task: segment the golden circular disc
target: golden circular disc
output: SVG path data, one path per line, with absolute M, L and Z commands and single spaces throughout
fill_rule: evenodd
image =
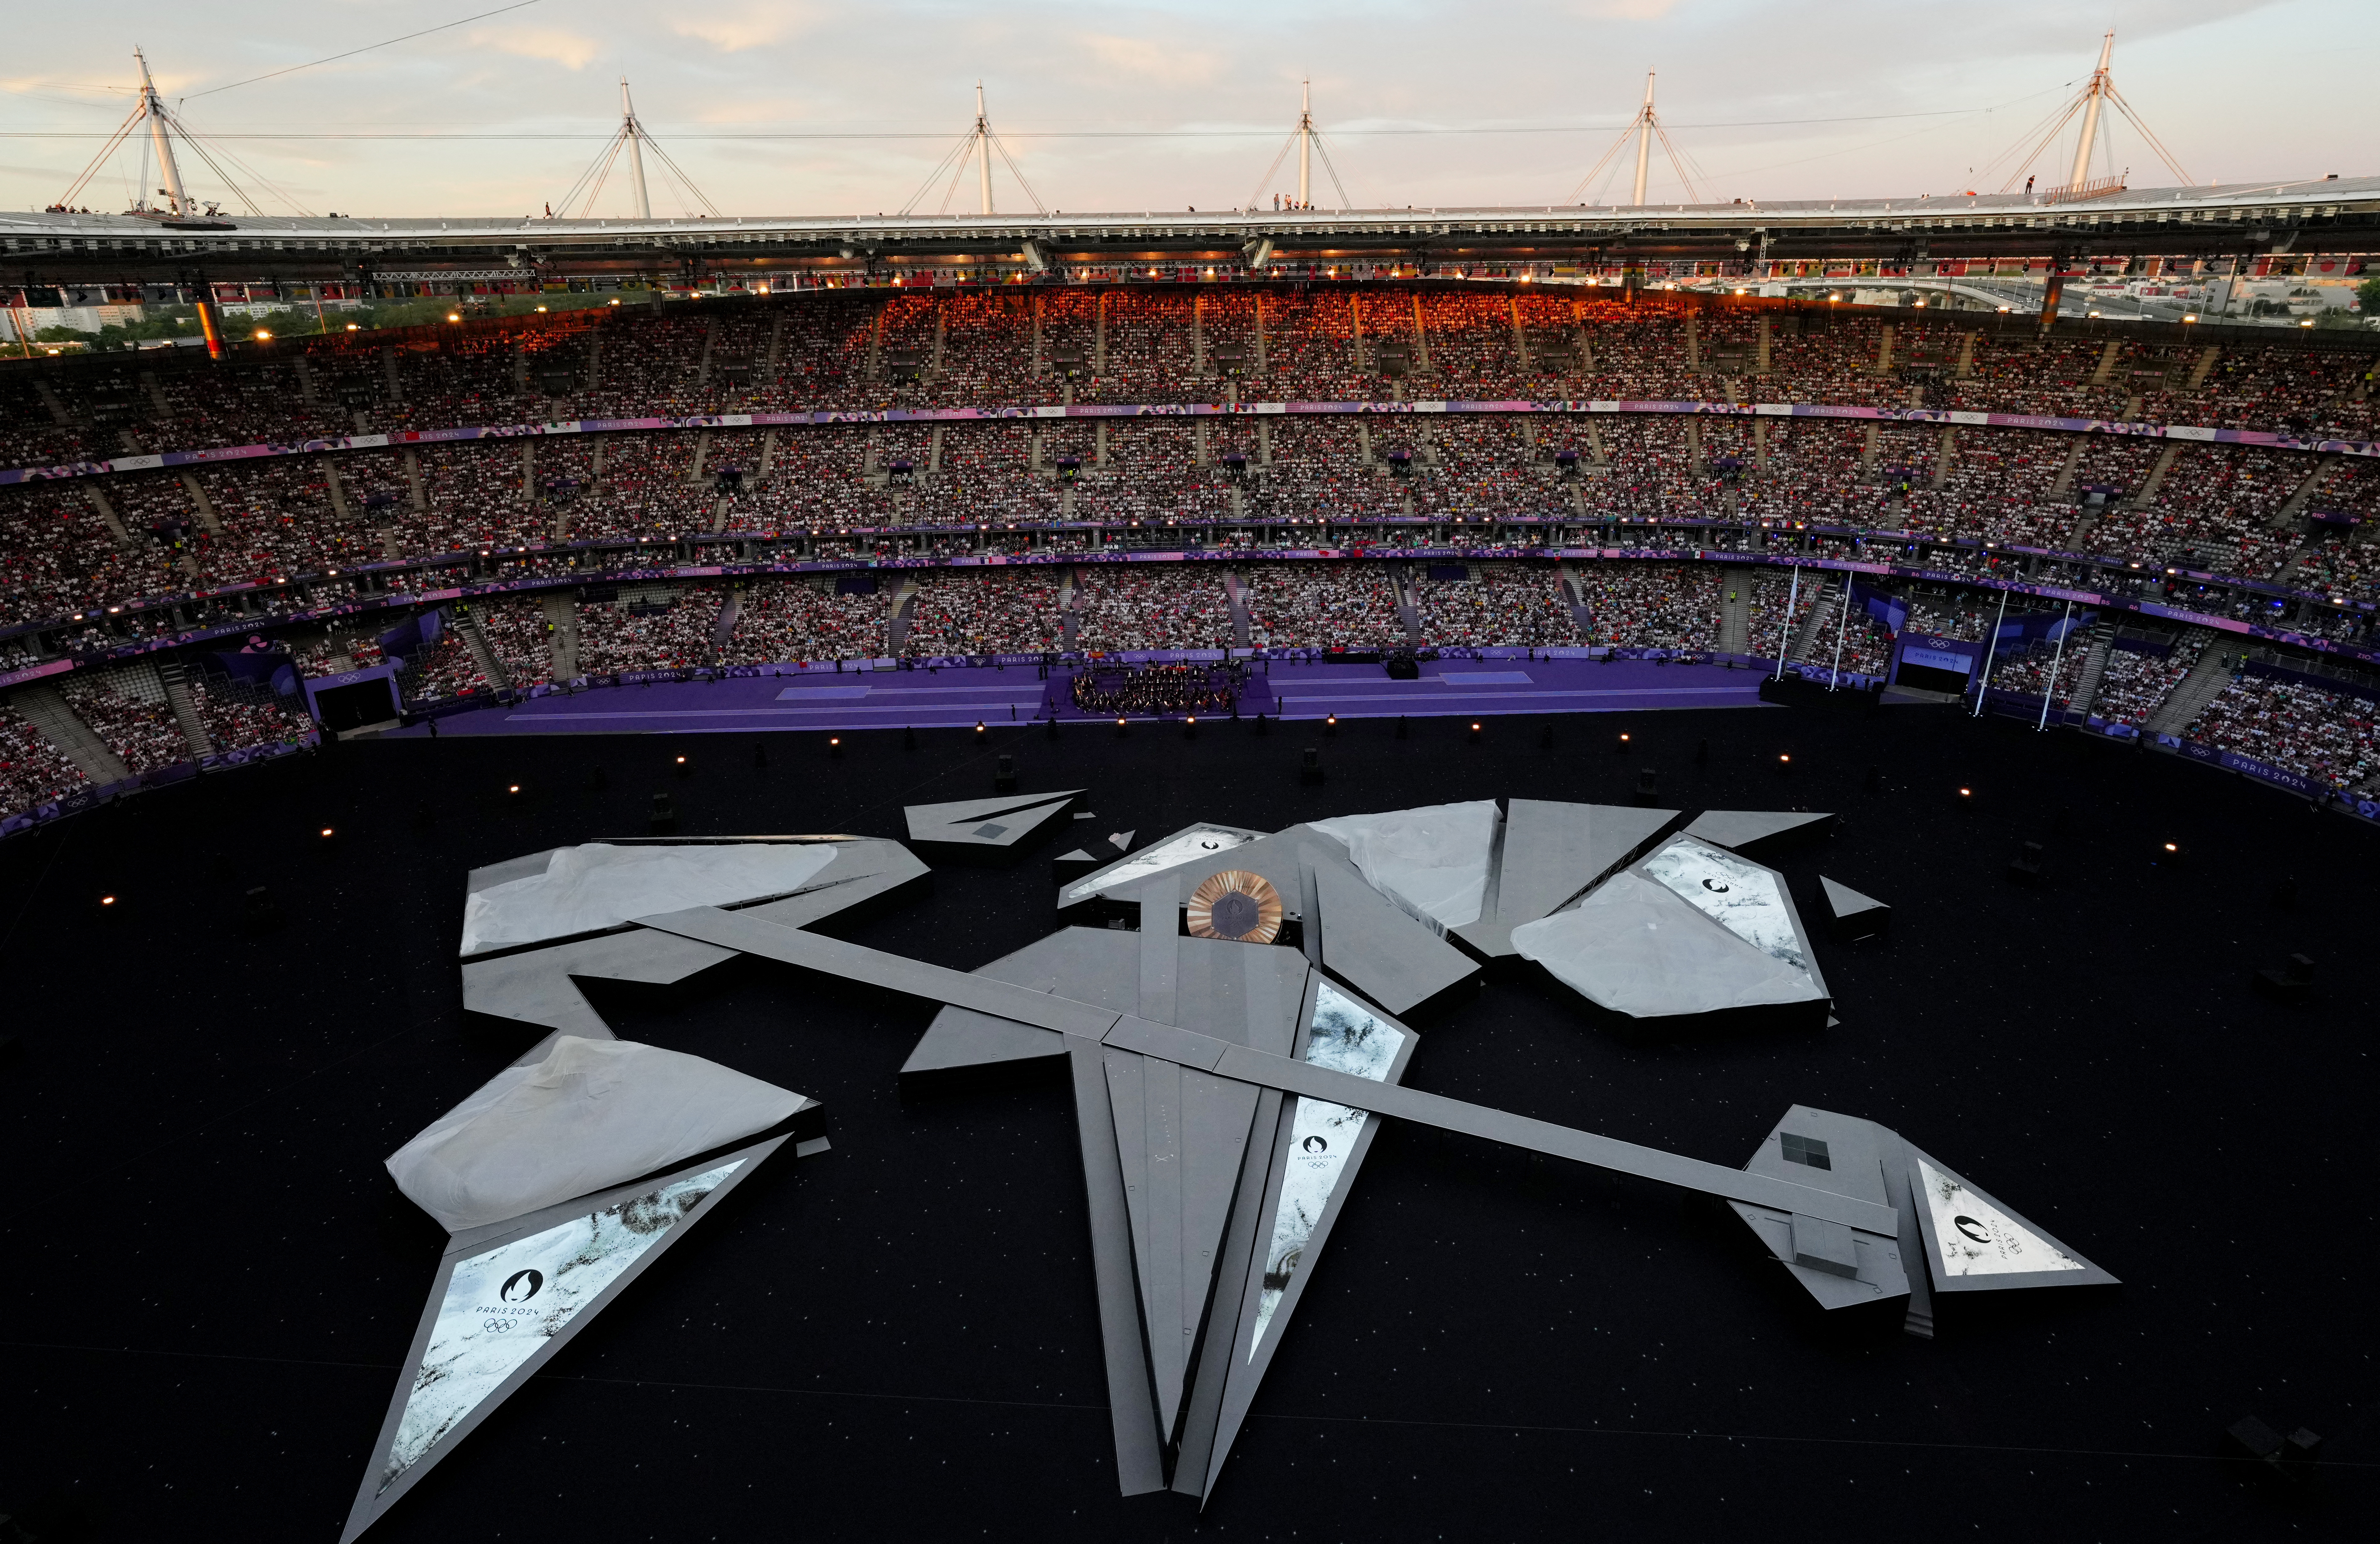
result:
M 1283 918 L 1282 902 L 1272 885 L 1261 875 L 1246 870 L 1225 870 L 1210 876 L 1195 889 L 1187 906 L 1187 925 L 1193 936 L 1254 943 L 1271 943 L 1278 936 Z

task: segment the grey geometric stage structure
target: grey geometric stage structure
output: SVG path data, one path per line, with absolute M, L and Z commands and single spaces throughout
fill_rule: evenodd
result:
M 402 1185 L 457 1229 L 348 1531 L 349 1539 L 662 1249 L 698 1200 L 736 1184 L 784 1140 L 815 1151 L 815 1103 L 690 1057 L 612 1042 L 572 976 L 672 982 L 740 953 L 941 1004 L 900 1072 L 905 1089 L 1042 1067 L 1067 1079 L 1074 1096 L 1121 1489 L 1208 1496 L 1385 1122 L 1410 1121 L 1721 1198 L 1823 1308 L 1902 1300 L 1905 1329 L 1930 1338 L 1936 1294 L 2113 1283 L 2114 1278 L 1888 1127 L 1795 1104 L 1741 1169 L 1404 1088 L 1419 1037 L 1406 1016 L 1452 1001 L 1490 958 L 1527 957 L 1614 1011 L 1670 1019 L 1744 1009 L 1823 1016 L 1828 990 L 1781 875 L 1676 829 L 1678 812 L 1487 801 L 1340 818 L 1269 833 L 1202 821 L 1059 887 L 1068 925 L 972 972 L 949 969 L 824 935 L 810 925 L 922 882 L 925 866 L 892 842 L 823 836 L 674 845 L 657 857 L 565 848 L 475 874 L 465 986 L 470 1006 L 551 1028 L 540 1046 L 390 1161 Z M 585 1063 L 640 1071 L 661 1093 L 709 1080 L 700 1098 L 655 1099 L 702 1130 L 638 1131 L 609 1150 L 634 1176 L 557 1153 L 475 1155 L 482 1113 Z M 666 906 L 618 917 L 620 871 L 650 877 Z M 524 1356 L 498 1324 L 531 1322 L 541 1343 Z M 601 1267 L 566 1284 L 554 1259 L 583 1257 Z M 473 1400 L 440 1404 L 445 1379 L 467 1377 Z
M 1891 907 L 1823 875 L 1820 880 L 1821 892 L 1828 909 L 1831 935 L 1839 942 L 1853 942 L 1884 935 L 1889 928 Z
M 1681 835 L 1595 887 L 1568 907 L 1512 930 L 1512 947 L 1564 984 L 1607 1011 L 1672 1031 L 1751 1021 L 1823 1028 L 1829 1017 L 1830 1000 L 1818 964 L 1782 874 L 1692 836 Z
M 1749 856 L 1755 848 L 1766 850 L 1780 848 L 1830 832 L 1835 817 L 1829 812 L 1714 810 L 1702 813 L 1682 833 Z
M 1002 863 L 1012 861 L 1072 808 L 1082 789 L 904 807 L 909 841 L 930 857 L 965 863 Z

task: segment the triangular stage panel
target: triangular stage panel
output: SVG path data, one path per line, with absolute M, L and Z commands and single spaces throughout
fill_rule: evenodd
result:
M 1765 844 L 1789 842 L 1824 833 L 1835 819 L 1832 813 L 1802 811 L 1705 810 L 1682 833 L 1742 853 Z
M 1681 818 L 1678 811 L 1513 798 L 1510 802 L 1498 844 L 1498 861 L 1489 880 L 1488 904 L 1477 921 L 1451 930 L 1451 935 L 1476 954 L 1489 959 L 1512 956 L 1511 929 L 1545 917 L 1623 866 Z
M 391 1406 L 341 1540 L 350 1544 L 658 1258 L 698 1214 L 747 1176 L 788 1138 L 782 1136 L 697 1161 L 677 1170 L 453 1235 L 405 1365 L 407 1374 Z
M 1746 1172 L 1898 1209 L 1897 1191 L 1890 1182 L 1890 1167 L 1902 1150 L 1895 1135 L 1873 1121 L 1794 1104 L 1744 1166 Z M 1791 1211 L 1731 1199 L 1728 1204 L 1820 1306 L 1828 1309 L 1862 1306 L 1909 1294 L 1911 1270 L 1919 1270 L 1900 1237 L 1840 1228 L 1832 1239 L 1810 1236 L 1826 1230 L 1800 1229 Z
M 1846 942 L 1878 936 L 1888 930 L 1891 907 L 1822 875 L 1820 883 L 1832 934 L 1837 940 Z
M 1104 1059 L 1132 1230 L 1134 1257 L 1152 1377 L 1157 1429 L 1168 1442 L 1178 1433 L 1192 1356 L 1204 1325 L 1258 1095 L 1254 1086 L 1111 1048 Z
M 1925 1242 L 1928 1270 L 1937 1292 L 1962 1292 L 2062 1285 L 2117 1284 L 2117 1279 L 2062 1244 L 2054 1235 L 1978 1189 L 1932 1156 L 1904 1143 L 1917 1225 Z
M 1210 1492 L 1353 1187 L 1354 1180 L 1383 1122 L 1366 1112 L 1302 1096 L 1284 1100 L 1270 1128 L 1260 1188 L 1244 1200 L 1245 1222 L 1257 1228 L 1254 1246 L 1240 1274 L 1219 1284 L 1215 1325 L 1204 1356 L 1221 1364 L 1212 1431 L 1185 1434 L 1172 1488 L 1203 1499 Z M 1317 975 L 1309 1028 L 1299 1054 L 1304 1061 L 1385 1083 L 1399 1083 L 1418 1042 L 1415 1032 Z M 1201 1364 L 1201 1387 L 1218 1380 L 1217 1368 Z
M 1055 821 L 1068 812 L 1083 789 L 927 805 L 904 807 L 911 845 L 947 860 L 995 863 L 1013 860 L 1032 839 L 1045 833 Z

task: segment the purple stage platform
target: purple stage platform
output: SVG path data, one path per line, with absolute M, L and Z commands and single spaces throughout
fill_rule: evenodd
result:
M 1031 722 L 1040 714 L 1047 687 L 1032 667 L 873 673 L 864 675 L 783 676 L 592 688 L 444 717 L 437 722 L 440 735 L 748 732 L 759 730 L 835 731 Z M 1419 680 L 1392 681 L 1378 664 L 1276 665 L 1267 677 L 1274 709 L 1289 720 L 1413 716 L 1464 716 L 1755 706 L 1763 671 L 1706 665 L 1573 661 L 1427 663 Z M 384 732 L 404 736 L 427 736 L 428 724 Z

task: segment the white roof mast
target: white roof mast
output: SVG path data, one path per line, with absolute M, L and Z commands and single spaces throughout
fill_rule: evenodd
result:
M 620 81 L 621 98 L 624 121 L 621 132 L 625 139 L 629 153 L 632 188 L 637 215 L 641 220 L 650 220 L 651 215 L 641 151 L 644 134 L 636 118 L 626 79 L 623 76 Z
M 978 112 L 974 133 L 977 165 L 979 187 L 979 213 L 987 216 L 994 213 L 994 206 L 990 163 L 990 138 L 982 83 L 978 81 L 976 88 Z
M 147 119 L 164 185 L 161 191 L 169 202 L 169 212 L 177 215 L 190 215 L 197 211 L 186 195 L 173 153 L 165 113 L 153 83 L 142 51 L 136 45 L 135 55 L 140 67 L 141 96 L 140 110 Z
M 1637 145 L 1632 205 L 1641 207 L 1645 203 L 1650 147 L 1654 129 L 1655 72 L 1648 68 L 1645 91 L 1637 123 Z
M 2083 118 L 2076 153 L 2069 181 L 2069 187 L 2080 189 L 2086 181 L 2090 158 L 2094 148 L 2103 105 L 2110 85 L 2110 65 L 2113 33 L 2112 29 L 2104 35 L 2102 51 L 2097 66 L 2084 90 Z

